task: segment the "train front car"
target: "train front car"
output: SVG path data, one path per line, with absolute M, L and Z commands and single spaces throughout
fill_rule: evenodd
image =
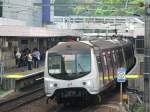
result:
M 46 95 L 51 98 L 55 98 L 57 102 L 61 103 L 65 103 L 68 99 L 75 99 L 79 98 L 87 99 L 88 95 L 91 94 L 91 95 L 98 94 L 100 90 L 100 86 L 99 73 L 96 62 L 96 58 L 94 54 L 94 51 L 89 42 L 89 44 L 88 44 L 80 42 L 64 42 L 66 43 L 61 43 L 52 48 L 46 53 L 45 74 L 44 78 Z
M 91 98 L 94 99 L 99 102 L 101 101 L 101 97 L 99 96 L 103 95 L 103 91 L 108 90 L 108 88 L 112 88 L 116 85 L 117 69 L 120 68 L 125 67 L 128 73 L 133 67 L 135 63 L 134 51 L 133 48 L 132 43 L 124 39 L 118 40 L 119 39 L 107 40 L 103 39 L 99 39 L 97 40 L 82 42 L 67 42 L 59 44 L 52 48 L 46 53 L 45 70 L 45 77 L 44 75 L 45 87 L 46 95 L 50 98 L 55 98 L 57 102 L 61 103 L 65 103 L 71 99 L 71 101 L 74 99 L 83 99 L 83 101 L 91 101 Z

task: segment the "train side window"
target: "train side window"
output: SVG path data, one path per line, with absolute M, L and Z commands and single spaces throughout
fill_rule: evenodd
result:
M 105 67 L 107 64 L 106 60 L 106 56 L 103 56 L 104 63 Z
M 115 54 L 116 52 L 114 49 L 112 52 L 112 60 L 113 58 L 112 64 L 113 68 L 114 78 L 116 75 L 116 70 L 118 67 L 117 62 L 117 58 Z
M 112 54 L 114 62 L 116 62 L 116 59 L 114 51 Z

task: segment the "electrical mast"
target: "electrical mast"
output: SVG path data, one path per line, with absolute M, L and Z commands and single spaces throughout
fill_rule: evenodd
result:
M 145 105 L 144 109 L 144 112 L 150 112 L 150 0 L 145 0 L 145 37 L 144 42 L 145 46 L 144 61 L 144 107 Z

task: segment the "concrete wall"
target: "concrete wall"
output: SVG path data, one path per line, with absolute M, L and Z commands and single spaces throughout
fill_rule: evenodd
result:
M 10 51 L 6 50 L 8 51 L 3 51 L 4 64 L 5 68 L 10 68 L 15 66 L 15 59 L 13 50 L 8 50 Z
M 42 15 L 41 5 L 40 7 L 38 6 L 33 5 L 36 3 L 41 3 L 41 0 L 2 0 L 3 2 L 4 7 L 3 8 L 3 17 L 5 18 L 18 19 L 26 22 L 28 26 L 41 26 L 42 22 L 42 18 L 41 13 Z
M 12 38 L 0 37 L 2 40 L 2 44 L 0 46 L 0 60 L 4 62 L 5 69 L 6 68 L 14 67 L 15 63 L 14 51 L 18 46 L 18 41 L 14 38 L 13 40 Z
M 26 22 L 18 20 L 5 18 L 0 18 L 0 25 L 4 25 L 15 26 L 13 25 L 22 26 L 26 26 Z

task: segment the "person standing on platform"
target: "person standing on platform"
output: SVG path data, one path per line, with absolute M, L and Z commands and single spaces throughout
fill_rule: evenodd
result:
M 27 56 L 28 64 L 28 70 L 32 70 L 32 55 L 30 50 Z
M 20 63 L 21 56 L 21 54 L 18 47 L 15 57 L 16 55 L 16 63 L 19 68 L 20 66 L 21 61 Z
M 37 68 L 39 67 L 40 55 L 40 53 L 38 49 L 36 48 L 34 49 L 32 54 L 34 63 L 34 67 Z

